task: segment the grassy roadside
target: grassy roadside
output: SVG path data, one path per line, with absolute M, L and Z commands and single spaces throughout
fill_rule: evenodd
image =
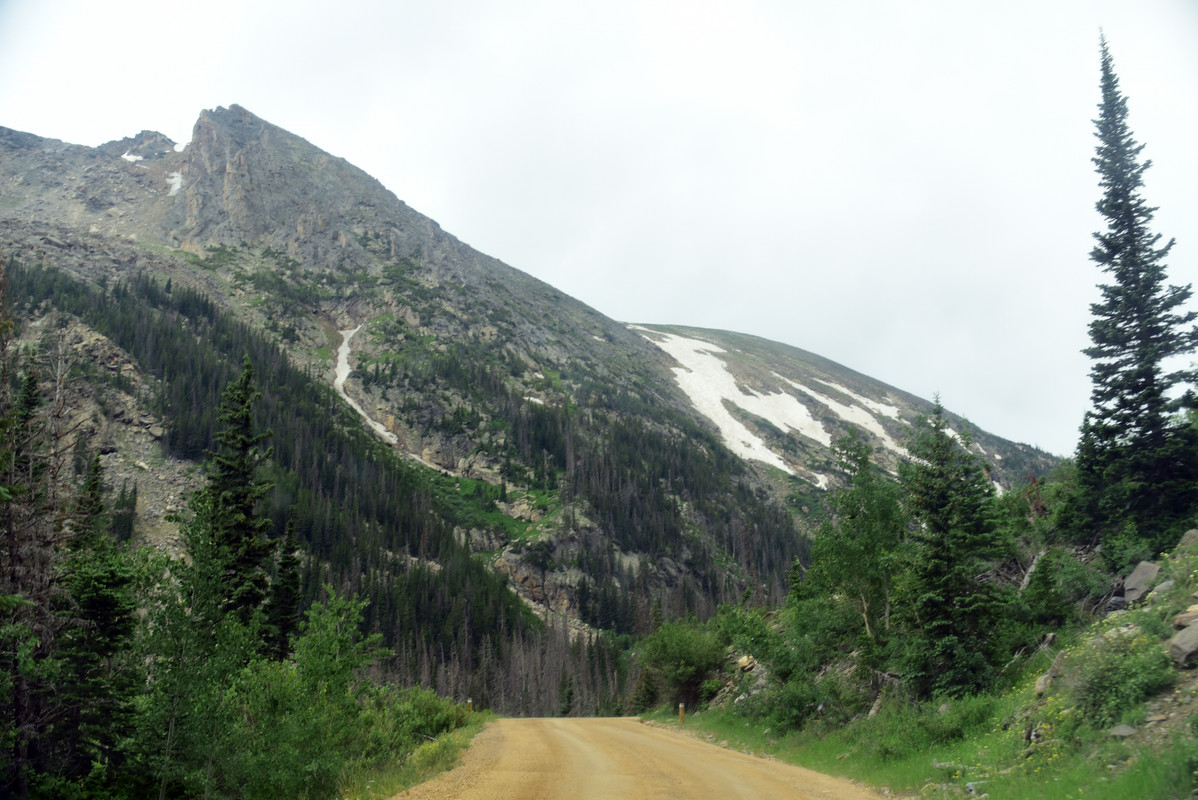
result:
M 373 769 L 358 771 L 344 777 L 339 795 L 342 800 L 386 800 L 455 767 L 459 763 L 460 755 L 471 743 L 473 739 L 487 724 L 496 718 L 492 712 L 473 713 L 466 725 L 444 734 L 421 745 L 404 760 Z
M 796 681 L 784 684 L 771 677 L 769 655 L 776 653 L 787 632 L 782 622 L 744 624 L 726 651 L 722 669 L 705 683 L 724 686 L 714 694 L 716 706 L 688 716 L 684 728 L 705 740 L 850 779 L 909 798 L 988 797 L 992 800 L 1008 798 L 1173 800 L 1198 796 L 1198 669 L 1180 632 L 1198 615 L 1198 544 L 1186 542 L 1158 558 L 1153 591 L 1129 607 L 1063 626 L 1031 653 L 1020 654 L 1003 668 L 1001 684 L 987 694 L 912 702 L 899 685 L 885 688 L 881 698 L 846 655 L 826 692 L 787 691 Z M 665 726 L 679 726 L 675 710 L 659 710 L 648 717 Z M 822 676 L 801 676 L 797 679 L 817 683 Z
M 1068 722 L 1069 712 L 1050 703 L 1038 711 L 1041 739 L 1027 741 L 1028 709 L 1037 705 L 1030 682 L 1002 695 L 958 700 L 945 709 L 935 705 L 886 709 L 872 719 L 861 719 L 836 730 L 825 730 L 818 721 L 801 731 L 776 735 L 752 721 L 723 710 L 709 710 L 686 716 L 685 731 L 718 745 L 776 759 L 865 784 L 883 792 L 911 798 L 950 798 L 989 795 L 990 800 L 1038 798 L 1045 800 L 1075 800 L 1079 798 L 1160 800 L 1190 797 L 1195 788 L 1195 769 L 1198 765 L 1198 739 L 1192 730 L 1176 730 L 1165 739 L 1152 741 L 1116 740 L 1107 732 Z M 677 714 L 661 709 L 645 716 L 658 724 L 679 728 Z

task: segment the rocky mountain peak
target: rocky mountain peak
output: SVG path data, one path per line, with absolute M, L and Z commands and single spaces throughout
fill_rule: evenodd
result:
M 186 249 L 198 251 L 213 247 L 235 247 L 244 244 L 269 247 L 306 264 L 324 264 L 357 261 L 357 244 L 350 232 L 362 207 L 403 208 L 399 200 L 363 171 L 236 105 L 202 111 L 197 121 L 180 170 L 182 190 L 167 218 L 169 236 Z
M 135 136 L 112 141 L 102 145 L 96 149 L 105 155 L 119 157 L 127 161 L 135 163 L 145 161 L 152 161 L 166 157 L 176 152 L 176 143 L 164 134 L 154 131 L 144 130 Z

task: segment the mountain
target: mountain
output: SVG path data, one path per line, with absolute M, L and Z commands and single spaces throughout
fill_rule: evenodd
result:
M 101 451 L 113 491 L 136 484 L 138 534 L 171 548 L 171 517 L 200 478 L 194 467 L 211 445 L 216 401 L 247 352 L 254 359 L 263 389 L 262 422 L 276 434 L 272 516 L 278 531 L 291 516 L 307 549 L 305 591 L 310 599 L 324 580 L 348 586 L 372 598 L 372 623 L 396 646 L 412 646 L 412 666 L 453 645 L 467 670 L 491 640 L 537 625 L 515 599 L 518 594 L 539 616 L 623 631 L 645 631 L 656 608 L 665 616 L 706 613 L 748 594 L 776 603 L 822 509 L 821 495 L 839 481 L 831 445 L 852 429 L 876 446 L 881 466 L 894 470 L 909 423 L 932 404 L 805 351 L 736 333 L 616 322 L 547 284 L 468 247 L 360 170 L 234 105 L 202 112 L 185 147 L 151 131 L 90 149 L 0 127 L 0 253 L 9 259 L 10 298 L 27 342 L 65 341 L 76 355 L 82 444 Z M 1053 464 L 1046 453 L 972 430 L 998 484 L 1012 486 Z

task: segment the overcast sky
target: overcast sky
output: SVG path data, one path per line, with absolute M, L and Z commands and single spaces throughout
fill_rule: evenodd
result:
M 361 2 L 0 0 L 0 125 L 90 146 L 152 129 L 185 143 L 201 109 L 237 104 L 368 171 L 406 202 L 466 242 L 622 321 L 693 325 L 747 332 L 807 349 L 945 406 L 992 433 L 1071 455 L 1089 395 L 1086 327 L 1100 274 L 1087 258 L 1098 218 L 1093 129 L 1099 95 L 1099 28 L 1105 31 L 1129 105 L 1131 126 L 1153 164 L 1144 195 L 1159 208 L 1153 229 L 1178 241 L 1168 263 L 1172 284 L 1198 279 L 1198 3 L 1194 0 L 1061 0 L 1022 2 L 796 0 L 772 2 L 476 2 L 392 0 Z

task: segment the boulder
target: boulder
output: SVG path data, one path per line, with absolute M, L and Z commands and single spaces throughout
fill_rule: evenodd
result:
M 1184 611 L 1178 614 L 1174 619 L 1172 625 L 1174 629 L 1180 630 L 1187 627 L 1198 620 L 1198 603 L 1190 606 Z
M 1145 597 L 1151 588 L 1160 570 L 1160 566 L 1153 562 L 1141 561 L 1132 572 L 1124 579 L 1124 596 L 1128 604 L 1134 604 Z
M 1051 687 L 1052 684 L 1061 673 L 1065 658 L 1065 651 L 1061 650 L 1055 657 L 1047 672 L 1038 679 L 1035 686 L 1035 693 L 1037 697 L 1043 696 Z
M 1179 548 L 1188 548 L 1198 544 L 1198 529 L 1189 529 L 1181 538 L 1177 546 Z
M 1122 724 L 1117 726 L 1110 731 L 1110 736 L 1114 738 L 1121 739 L 1128 738 L 1136 733 L 1136 729 L 1130 725 Z
M 1166 580 L 1153 587 L 1145 599 L 1146 601 L 1154 598 L 1158 598 L 1166 594 L 1175 585 L 1175 581 L 1171 580 Z
M 1168 647 L 1169 656 L 1179 665 L 1185 667 L 1198 653 L 1198 622 L 1191 624 L 1176 634 L 1170 641 Z

